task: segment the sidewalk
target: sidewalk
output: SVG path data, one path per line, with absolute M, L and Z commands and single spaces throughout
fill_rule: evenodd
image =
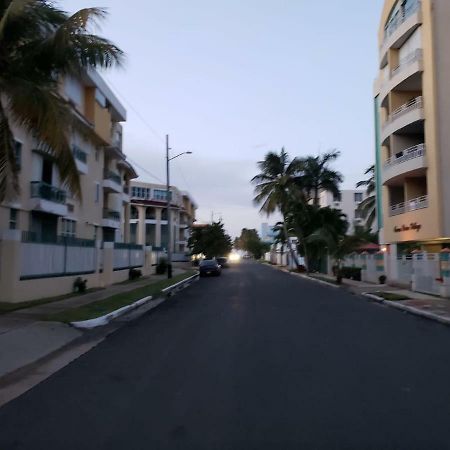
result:
M 70 309 L 75 308 L 108 298 L 115 295 L 142 287 L 166 279 L 168 275 L 153 275 L 136 281 L 124 283 L 111 286 L 105 289 L 46 304 L 36 306 L 0 315 L 0 379 L 22 367 L 29 365 L 82 337 L 85 333 L 66 324 L 40 320 L 44 317 Z M 174 276 L 184 273 L 184 269 L 174 268 Z

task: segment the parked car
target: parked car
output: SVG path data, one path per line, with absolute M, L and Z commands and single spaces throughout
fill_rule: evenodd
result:
M 208 276 L 220 276 L 221 274 L 221 267 L 218 263 L 216 259 L 206 259 L 202 261 L 201 261 L 199 265 L 199 269 L 200 275 L 201 277 Z
M 228 268 L 229 266 L 228 262 L 228 258 L 224 257 L 219 257 L 217 258 L 216 259 L 217 263 L 223 268 Z

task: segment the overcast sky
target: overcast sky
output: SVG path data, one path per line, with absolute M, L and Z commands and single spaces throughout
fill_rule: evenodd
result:
M 106 79 L 128 110 L 128 120 L 125 126 L 125 152 L 135 164 L 142 181 L 165 181 L 164 135 L 169 133 L 173 152 L 194 151 L 193 155 L 180 158 L 173 163 L 172 184 L 190 192 L 199 205 L 198 220 L 209 221 L 213 211 L 217 220 L 221 215 L 230 234 L 238 235 L 242 227 L 259 229 L 261 222 L 277 220 L 260 215 L 252 203 L 252 188 L 248 181 L 257 173 L 256 164 L 270 150 L 279 150 L 283 145 L 291 156 L 303 156 L 337 148 L 343 153 L 336 166 L 345 176 L 344 188 L 352 188 L 373 160 L 374 146 L 372 87 L 377 65 L 377 31 L 383 0 L 283 0 L 61 0 L 58 4 L 70 12 L 88 6 L 107 6 L 110 14 L 101 31 L 127 53 L 126 69 L 107 72 Z

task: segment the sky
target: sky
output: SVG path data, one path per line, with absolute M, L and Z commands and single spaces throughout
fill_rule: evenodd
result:
M 383 0 L 324 0 L 320 1 L 290 0 L 124 0 L 62 0 L 56 3 L 68 12 L 91 6 L 107 7 L 109 16 L 97 32 L 115 42 L 127 55 L 124 68 L 110 70 L 103 76 L 129 112 L 124 129 L 124 151 L 136 167 L 142 181 L 165 182 L 165 135 L 169 133 L 172 155 L 189 150 L 194 153 L 172 161 L 171 184 L 189 192 L 198 204 L 197 220 L 201 222 L 222 219 L 228 232 L 235 237 L 243 227 L 260 229 L 261 222 L 275 222 L 278 218 L 261 215 L 252 202 L 254 192 L 249 180 L 258 173 L 256 165 L 268 151 L 285 148 L 291 157 L 314 155 L 332 149 L 341 150 L 341 156 L 334 167 L 345 175 L 343 188 L 352 190 L 374 158 L 373 100 L 372 88 L 377 69 L 377 35 Z

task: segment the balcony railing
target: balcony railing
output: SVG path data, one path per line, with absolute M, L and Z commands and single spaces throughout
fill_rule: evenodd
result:
M 428 208 L 428 194 L 414 199 L 411 199 L 405 202 L 390 206 L 390 216 L 396 216 L 408 212 Z
M 61 204 L 66 204 L 67 192 L 56 187 L 40 181 L 32 181 L 31 184 L 31 198 L 39 198 Z
M 389 23 L 385 30 L 385 35 L 384 40 L 386 41 L 406 20 L 420 9 L 421 5 L 421 1 L 417 1 L 411 3 L 407 5 L 400 11 L 395 19 Z
M 401 106 L 391 113 L 384 124 L 383 128 L 384 127 L 388 126 L 398 118 L 407 113 L 414 110 L 423 108 L 423 97 L 419 96 L 411 100 L 405 104 Z
M 385 162 L 384 167 L 385 168 L 391 167 L 395 165 L 401 164 L 407 161 L 420 157 L 424 156 L 426 152 L 426 148 L 425 144 L 421 144 L 414 146 L 402 151 L 402 152 L 395 155 L 391 157 Z
M 398 66 L 392 69 L 391 74 L 391 78 L 392 78 L 399 73 L 406 67 L 422 59 L 423 53 L 422 49 L 416 49 L 405 57 L 400 60 Z
M 104 179 L 107 180 L 111 180 L 120 185 L 122 182 L 121 176 L 114 172 L 109 170 L 105 170 L 104 173 Z
M 112 210 L 105 208 L 103 210 L 103 218 L 105 219 L 117 221 L 120 221 L 120 213 Z
M 87 163 L 87 153 L 80 149 L 79 147 L 75 146 L 73 148 L 73 152 L 74 158 L 85 164 Z

